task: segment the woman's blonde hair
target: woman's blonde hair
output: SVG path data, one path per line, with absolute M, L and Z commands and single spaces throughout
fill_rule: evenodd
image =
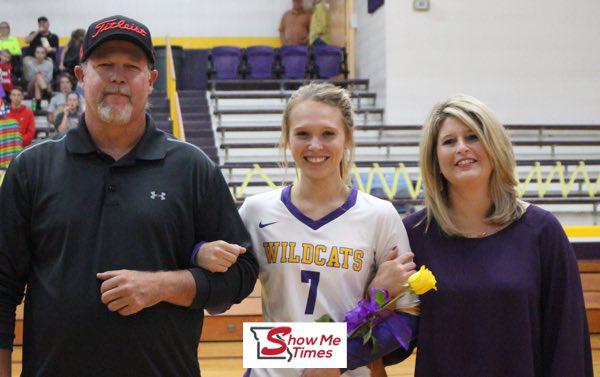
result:
M 482 102 L 471 96 L 461 94 L 452 97 L 445 101 L 436 105 L 429 114 L 423 128 L 420 145 L 420 167 L 424 188 L 425 205 L 427 209 L 427 227 L 434 218 L 444 233 L 451 236 L 464 236 L 453 223 L 449 214 L 450 204 L 448 182 L 442 174 L 439 164 L 437 152 L 438 135 L 444 121 L 451 117 L 466 125 L 477 137 L 488 154 L 492 170 L 489 182 L 489 186 L 492 205 L 486 219 L 487 223 L 502 225 L 508 224 L 521 217 L 524 212 L 523 203 L 517 198 L 515 172 L 515 159 L 512 145 L 506 131 L 490 109 Z
M 329 83 L 311 83 L 301 87 L 293 93 L 284 110 L 282 122 L 282 129 L 280 141 L 280 148 L 282 155 L 283 167 L 287 170 L 288 165 L 286 151 L 289 145 L 290 135 L 290 116 L 294 107 L 300 103 L 306 101 L 312 101 L 326 104 L 340 110 L 342 120 L 345 127 L 345 148 L 342 159 L 340 163 L 340 174 L 343 181 L 348 184 L 349 178 L 354 156 L 354 138 L 353 134 L 354 124 L 353 118 L 354 114 L 352 101 L 348 92 L 344 89 Z

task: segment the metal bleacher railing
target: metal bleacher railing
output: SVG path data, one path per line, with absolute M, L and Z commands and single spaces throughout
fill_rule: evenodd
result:
M 181 112 L 179 97 L 176 85 L 176 74 L 174 66 L 171 44 L 169 39 L 167 36 L 166 41 L 166 92 L 169 100 L 170 114 L 173 129 L 172 132 L 175 137 L 180 140 L 185 141 L 185 135 L 183 122 Z

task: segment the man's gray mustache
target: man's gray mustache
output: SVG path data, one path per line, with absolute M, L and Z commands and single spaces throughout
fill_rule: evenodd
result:
M 102 98 L 103 100 L 105 96 L 109 94 L 118 94 L 123 95 L 129 97 L 131 97 L 131 94 L 129 90 L 121 90 L 117 87 L 106 87 L 102 92 Z

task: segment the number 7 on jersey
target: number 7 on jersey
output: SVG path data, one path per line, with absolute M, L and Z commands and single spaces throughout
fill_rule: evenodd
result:
M 310 283 L 309 292 L 306 306 L 305 310 L 305 314 L 310 315 L 308 314 L 313 314 L 316 300 L 318 283 L 319 284 L 320 272 L 305 270 L 301 270 L 301 281 L 304 283 Z

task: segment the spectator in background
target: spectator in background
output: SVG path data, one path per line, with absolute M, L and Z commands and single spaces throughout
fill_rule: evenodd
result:
M 46 55 L 46 49 L 41 46 L 37 46 L 35 53 L 35 59 L 26 59 L 24 66 L 24 76 L 25 80 L 28 84 L 28 93 L 34 97 L 32 107 L 35 110 L 39 109 L 42 95 L 49 93 L 51 83 L 53 76 L 53 63 Z
M 22 139 L 22 144 L 24 148 L 30 145 L 35 135 L 35 119 L 32 110 L 22 104 L 24 97 L 24 93 L 22 88 L 18 86 L 14 86 L 10 94 L 11 105 L 7 117 L 17 120 L 19 123 Z
M 70 41 L 69 41 L 67 46 L 62 52 L 60 57 L 59 70 L 61 71 L 65 71 L 72 75 L 74 74 L 74 67 L 79 64 L 79 56 L 80 48 L 84 38 L 85 30 L 81 29 L 77 29 L 72 32 Z
M 285 12 L 282 16 L 279 29 L 281 45 L 306 45 L 308 42 L 311 14 L 304 10 L 303 1 L 301 0 L 293 0 L 293 8 Z
M 10 26 L 5 20 L 0 23 L 0 50 L 8 50 L 9 53 L 14 56 L 21 56 L 21 48 L 19 43 L 16 37 L 10 35 Z
M 43 16 L 38 18 L 38 31 L 33 31 L 26 37 L 25 41 L 30 44 L 26 53 L 27 57 L 23 59 L 27 59 L 29 57 L 33 58 L 37 47 L 40 46 L 44 47 L 47 56 L 54 60 L 56 52 L 59 46 L 59 39 L 57 35 L 50 32 L 49 29 L 50 24 L 47 18 Z
M 49 105 L 47 109 L 47 118 L 50 123 L 54 123 L 57 114 L 63 111 L 63 108 L 67 101 L 68 94 L 74 91 L 73 78 L 68 73 L 64 72 L 58 75 L 59 92 L 54 95 L 51 99 Z
M 72 128 L 76 127 L 79 123 L 79 119 L 82 112 L 80 104 L 80 99 L 78 93 L 72 92 L 67 95 L 67 100 L 65 105 L 62 111 L 58 113 L 54 122 L 54 125 L 57 132 L 65 132 Z
M 8 95 L 12 89 L 13 85 L 12 78 L 12 73 L 11 56 L 8 50 L 0 50 L 0 81 L 2 90 L 6 95 L 0 95 L 0 98 L 9 96 Z
M 321 0 L 315 0 L 310 25 L 310 32 L 309 39 L 311 45 L 323 45 L 332 43 L 331 26 L 331 15 L 329 11 L 329 4 Z

